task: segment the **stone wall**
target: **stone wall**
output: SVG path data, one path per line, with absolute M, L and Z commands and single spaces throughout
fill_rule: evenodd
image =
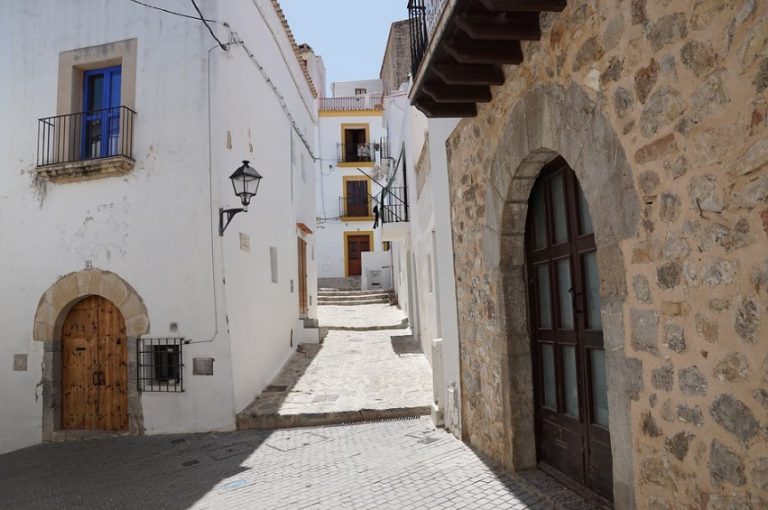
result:
M 475 447 L 513 468 L 529 467 L 533 462 L 530 364 L 523 242 L 528 193 L 539 169 L 559 153 L 573 167 L 584 190 L 595 224 L 609 372 L 609 401 L 614 460 L 614 493 L 617 508 L 768 508 L 768 156 L 768 4 L 754 0 L 591 0 L 570 0 L 564 13 L 542 15 L 542 41 L 524 44 L 525 64 L 505 69 L 507 84 L 495 89 L 492 103 L 480 107 L 478 117 L 462 121 L 447 142 L 460 330 L 464 435 Z
M 408 20 L 404 20 L 392 23 L 380 72 L 380 78 L 384 83 L 384 89 L 386 93 L 393 91 L 398 90 L 401 84 L 407 80 L 411 70 L 410 47 L 410 39 L 409 24 Z

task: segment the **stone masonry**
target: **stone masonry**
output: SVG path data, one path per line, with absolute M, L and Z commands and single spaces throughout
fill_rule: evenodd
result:
M 493 102 L 480 106 L 478 117 L 462 121 L 447 142 L 460 334 L 464 435 L 474 447 L 514 469 L 534 464 L 532 398 L 523 241 L 529 191 L 541 167 L 559 154 L 573 167 L 586 196 L 595 225 L 609 381 L 610 428 L 613 442 L 614 490 L 616 508 L 768 509 L 768 203 L 768 3 L 755 0 L 569 0 L 564 12 L 542 15 L 542 41 L 524 43 L 525 63 L 505 69 L 506 85 L 495 88 Z

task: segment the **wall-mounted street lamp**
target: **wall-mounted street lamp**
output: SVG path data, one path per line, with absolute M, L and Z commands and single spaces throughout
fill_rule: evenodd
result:
M 219 235 L 222 236 L 227 227 L 235 215 L 241 212 L 247 211 L 251 198 L 255 196 L 258 190 L 262 177 L 256 170 L 249 166 L 249 161 L 244 160 L 242 165 L 229 177 L 232 182 L 235 195 L 239 197 L 243 206 L 242 208 L 219 209 Z M 226 214 L 226 222 L 223 220 Z

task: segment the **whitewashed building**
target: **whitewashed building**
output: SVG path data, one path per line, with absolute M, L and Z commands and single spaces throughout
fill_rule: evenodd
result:
M 98 0 L 10 0 L 0 3 L 0 257 L 2 286 L 0 290 L 0 453 L 87 430 L 153 434 L 234 429 L 236 414 L 261 391 L 301 341 L 317 341 L 316 330 L 304 327 L 316 317 L 315 160 L 317 137 L 316 91 L 276 0 L 197 0 L 197 4 L 217 42 L 188 1 L 163 1 L 167 13 L 128 1 Z M 236 215 L 220 236 L 220 222 L 230 218 L 219 210 L 243 207 L 228 178 L 246 159 L 263 179 L 247 210 Z
M 377 210 L 374 197 L 379 193 L 383 185 L 382 148 L 386 157 L 386 138 L 382 123 L 382 80 L 363 80 L 359 81 L 333 83 L 334 97 L 319 97 L 319 163 L 316 189 L 318 261 L 318 275 L 322 278 L 339 278 L 364 275 L 363 253 L 378 253 L 386 250 L 378 229 L 374 228 Z M 370 269 L 380 270 L 389 265 L 387 256 L 374 257 L 378 265 Z
M 459 348 L 453 246 L 445 143 L 459 119 L 428 119 L 410 103 L 408 95 L 411 84 L 410 77 L 402 75 L 410 66 L 410 41 L 407 22 L 397 22 L 392 25 L 382 67 L 382 78 L 386 79 L 385 88 L 391 91 L 384 101 L 383 125 L 388 135 L 393 159 L 387 169 L 387 187 L 381 207 L 383 211 L 382 239 L 391 245 L 394 287 L 400 307 L 407 313 L 412 330 L 432 366 L 434 395 L 433 420 L 461 438 Z

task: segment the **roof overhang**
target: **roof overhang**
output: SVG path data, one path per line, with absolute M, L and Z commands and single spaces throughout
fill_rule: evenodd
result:
M 520 41 L 535 41 L 541 38 L 539 18 L 541 12 L 553 11 L 558 12 L 565 8 L 567 0 L 449 0 L 431 36 L 410 92 L 411 102 L 428 117 L 472 117 L 477 115 L 477 104 L 492 101 L 491 86 L 502 85 L 505 80 L 502 65 L 519 65 L 524 59 Z

